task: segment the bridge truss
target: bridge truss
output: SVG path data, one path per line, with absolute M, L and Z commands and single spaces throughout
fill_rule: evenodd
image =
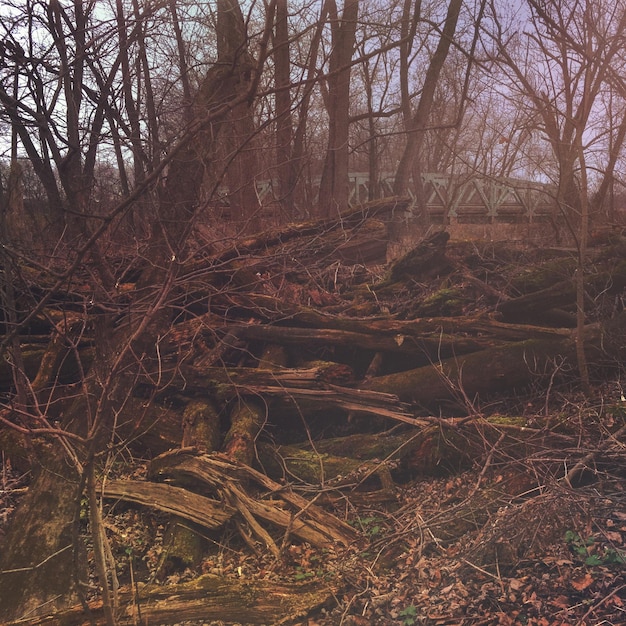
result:
M 491 178 L 476 176 L 457 176 L 434 173 L 425 173 L 422 177 L 426 208 L 431 221 L 442 223 L 456 222 L 460 223 L 523 222 L 543 221 L 555 215 L 555 201 L 556 189 L 549 185 L 512 178 Z M 350 173 L 350 202 L 355 205 L 368 201 L 369 179 L 367 173 Z M 391 196 L 393 192 L 393 176 L 384 176 L 381 181 L 381 189 Z M 416 209 L 417 205 L 414 189 L 409 188 L 409 194 L 414 200 L 413 207 L 409 211 Z
M 513 178 L 491 178 L 474 175 L 451 175 L 427 172 L 423 177 L 423 185 L 429 222 L 438 223 L 529 223 L 553 219 L 557 214 L 555 202 L 556 189 L 550 185 Z M 350 192 L 350 205 L 356 206 L 367 202 L 369 197 L 369 175 L 365 172 L 353 172 L 349 174 Z M 258 197 L 261 203 L 267 205 L 277 200 L 273 189 L 278 189 L 277 182 L 272 180 L 256 181 Z M 393 196 L 393 174 L 384 174 L 379 182 L 380 195 Z M 409 195 L 414 201 L 408 211 L 409 215 L 418 211 L 415 190 L 410 188 Z M 311 197 L 317 197 L 320 182 L 318 178 L 311 181 Z

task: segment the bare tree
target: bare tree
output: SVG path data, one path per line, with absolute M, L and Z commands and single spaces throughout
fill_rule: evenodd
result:
M 500 27 L 495 39 L 503 66 L 510 74 L 512 89 L 518 88 L 521 96 L 532 105 L 541 121 L 540 129 L 551 145 L 558 170 L 556 203 L 570 230 L 578 249 L 577 282 L 577 301 L 578 361 L 581 379 L 585 388 L 589 387 L 588 371 L 582 340 L 585 321 L 584 289 L 590 204 L 588 161 L 592 118 L 601 92 L 612 73 L 611 68 L 624 46 L 624 34 L 626 26 L 626 6 L 621 2 L 609 4 L 575 0 L 571 2 L 540 2 L 528 0 L 531 29 L 522 45 L 516 47 Z M 514 55 L 516 49 L 520 50 L 521 56 Z
M 420 16 L 421 3 L 416 3 L 415 11 L 411 11 L 411 1 L 406 0 L 403 21 L 403 31 L 407 36 L 407 41 L 404 45 L 407 49 L 402 52 L 403 63 L 401 69 L 401 76 L 403 100 L 402 105 L 405 118 L 406 144 L 395 174 L 394 193 L 398 195 L 406 193 L 409 183 L 409 179 L 412 172 L 418 201 L 423 204 L 424 193 L 422 187 L 421 148 L 423 144 L 423 133 L 428 123 L 440 74 L 453 41 L 462 5 L 462 0 L 450 0 L 444 24 L 438 44 L 426 71 L 419 101 L 413 112 L 408 86 L 408 61 L 411 51 L 411 34 L 415 32 Z M 425 219 L 425 206 L 418 206 L 418 213 Z
M 3 356 L 17 350 L 11 357 L 15 379 L 15 397 L 2 405 L 0 418 L 22 441 L 18 447 L 28 451 L 33 476 L 29 492 L 16 513 L 0 558 L 0 604 L 3 620 L 18 619 L 23 614 L 65 605 L 80 596 L 86 578 L 78 533 L 81 494 L 87 492 L 95 559 L 109 624 L 115 624 L 115 571 L 111 569 L 95 493 L 94 469 L 116 439 L 117 425 L 139 377 L 158 387 L 167 384 L 158 354 L 175 311 L 172 301 L 188 239 L 200 209 L 204 169 L 226 117 L 241 106 L 249 107 L 260 70 L 247 55 L 244 62 L 236 55 L 241 38 L 228 38 L 229 33 L 241 35 L 241 13 L 235 13 L 232 27 L 225 27 L 222 57 L 208 70 L 194 99 L 189 120 L 181 126 L 180 138 L 159 162 L 151 161 L 151 171 L 141 172 L 133 190 L 106 213 L 97 213 L 93 194 L 97 157 L 109 136 L 106 124 L 116 123 L 117 138 L 124 137 L 144 161 L 143 143 L 132 134 L 143 126 L 124 122 L 138 113 L 137 100 L 124 86 L 131 67 L 126 58 L 131 37 L 118 19 L 114 30 L 95 18 L 91 6 L 77 1 L 71 8 L 52 1 L 42 13 L 40 4 L 17 16 L 12 38 L 1 50 L 14 67 L 0 81 L 0 114 L 11 121 L 24 151 L 28 154 L 61 218 L 65 220 L 72 246 L 49 267 L 33 255 L 20 257 L 35 271 L 42 272 L 52 287 L 23 313 L 11 303 L 13 280 L 19 281 L 19 272 L 3 272 L 3 300 L 16 314 L 5 322 L 6 332 L 0 344 Z M 55 415 L 42 397 L 54 392 L 55 364 L 44 359 L 35 378 L 28 376 L 20 359 L 19 331 L 54 298 L 70 289 L 77 272 L 90 277 L 90 291 L 81 306 L 100 311 L 94 326 L 94 359 L 89 364 L 76 355 L 82 375 L 76 392 Z M 102 251 L 117 221 L 140 199 L 152 197 L 154 221 L 150 237 L 133 262 L 138 273 L 137 288 L 120 319 L 120 299 L 113 267 L 107 263 Z M 82 325 L 64 318 L 56 329 L 61 338 L 73 342 Z M 18 265 L 12 246 L 2 246 L 6 267 Z M 37 43 L 48 37 L 47 58 L 34 54 Z M 263 27 L 263 39 L 268 40 L 274 17 L 269 15 Z M 12 93 L 16 71 L 20 77 L 21 98 Z M 118 106 L 117 93 L 122 93 L 125 108 Z M 132 30 L 135 41 L 141 29 Z M 56 188 L 57 173 L 62 188 Z M 8 237 L 3 227 L 3 244 Z
M 319 203 L 321 214 L 327 217 L 348 207 L 349 191 L 348 177 L 349 167 L 348 156 L 351 62 L 354 51 L 359 4 L 358 0 L 345 0 L 342 15 L 340 20 L 334 0 L 328 0 L 332 39 L 332 48 L 329 60 L 328 91 L 328 145 L 320 184 Z

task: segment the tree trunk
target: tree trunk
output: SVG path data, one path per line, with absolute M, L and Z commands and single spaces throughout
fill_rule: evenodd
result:
M 342 17 L 340 22 L 334 0 L 331 4 L 332 8 L 332 50 L 329 61 L 328 94 L 328 118 L 329 122 L 327 150 L 320 185 L 319 199 L 320 215 L 328 218 L 348 208 L 349 194 L 349 148 L 348 143 L 349 131 L 350 83 L 351 69 L 350 65 L 355 45 L 356 30 L 359 4 L 358 0 L 345 0 Z
M 140 623 L 152 626 L 188 622 L 215 623 L 239 623 L 251 625 L 294 623 L 334 599 L 340 591 L 338 586 L 330 581 L 302 583 L 238 579 L 209 575 L 204 575 L 190 582 L 167 586 L 147 585 L 139 590 L 127 588 L 120 591 L 120 603 L 123 610 L 116 623 L 120 626 L 135 626 Z M 24 626 L 82 626 L 85 622 L 85 609 L 81 606 L 76 606 L 49 618 L 23 620 Z M 89 604 L 89 623 L 95 626 L 104 626 L 106 622 L 101 601 Z
M 283 214 L 291 221 L 294 217 L 294 195 L 297 173 L 292 157 L 293 139 L 293 133 L 291 107 L 291 95 L 289 87 L 291 83 L 290 70 L 290 54 L 288 22 L 288 5 L 287 0 L 277 0 L 276 5 L 276 19 L 274 39 L 276 119 L 276 164 L 278 176 L 278 186 L 279 200 Z
M 232 108 L 228 115 L 227 122 L 222 128 L 220 142 L 232 217 L 247 232 L 257 232 L 259 228 L 259 203 L 256 191 L 255 179 L 258 173 L 256 148 L 253 143 L 255 128 L 252 109 L 249 101 L 242 101 Z M 234 92 L 240 95 L 246 92 L 249 88 L 252 77 L 253 63 L 248 50 L 248 38 L 241 8 L 237 0 L 217 0 L 218 66 L 225 68 L 239 79 L 233 86 Z
M 463 0 L 450 0 L 443 30 L 438 45 L 427 70 L 419 102 L 416 111 L 407 122 L 406 130 L 407 134 L 407 139 L 404 150 L 397 169 L 394 184 L 394 194 L 399 195 L 405 194 L 408 188 L 409 177 L 413 167 L 415 159 L 422 159 L 420 152 L 423 141 L 423 133 L 428 123 L 434 100 L 435 92 L 441 71 L 453 40 Z
M 14 514 L 8 534 L 3 540 L 0 552 L 0 621 L 8 623 L 43 613 L 48 614 L 78 601 L 79 584 L 87 584 L 86 560 L 76 537 L 75 529 L 80 505 L 80 476 L 78 470 L 64 454 L 59 440 L 51 444 L 39 444 L 34 447 L 31 469 L 34 475 L 27 494 Z

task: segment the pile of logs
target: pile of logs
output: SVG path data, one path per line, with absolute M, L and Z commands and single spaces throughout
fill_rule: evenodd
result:
M 135 502 L 210 530 L 233 523 L 250 549 L 268 551 L 278 557 L 286 538 L 336 550 L 361 541 L 352 527 L 295 492 L 299 484 L 356 489 L 371 485 L 387 498 L 399 476 L 470 463 L 488 439 L 520 455 L 545 445 L 555 434 L 527 429 L 522 447 L 517 426 L 480 427 L 480 436 L 471 444 L 482 402 L 576 377 L 574 250 L 530 250 L 507 245 L 450 242 L 445 230 L 427 236 L 394 262 L 386 263 L 386 216 L 404 205 L 398 201 L 370 205 L 335 220 L 299 225 L 243 241 L 220 253 L 197 255 L 179 270 L 169 304 L 169 330 L 158 338 L 158 376 L 139 374 L 116 422 L 116 438 L 143 456 L 152 456 L 147 481 L 102 479 L 98 492 L 104 500 Z M 108 303 L 86 303 L 89 295 L 79 281 L 34 317 L 19 338 L 25 371 L 35 392 L 48 403 L 80 384 L 95 356 L 90 318 L 113 311 L 122 327 L 134 314 L 136 288 L 132 270 L 119 272 L 116 298 Z M 626 240 L 619 237 L 590 252 L 586 281 L 588 313 L 583 345 L 594 371 L 620 367 L 624 357 L 626 318 L 623 308 Z M 312 588 L 308 597 L 293 589 L 283 593 L 309 599 L 306 610 L 324 601 L 330 592 Z M 0 388 L 10 393 L 14 379 L 9 362 L 0 363 Z M 264 599 L 274 612 L 267 622 L 278 623 L 297 609 L 279 610 L 264 590 Z M 197 610 L 191 593 L 188 600 L 189 613 L 177 619 L 210 618 L 210 611 Z M 1 434 L 6 450 L 19 450 L 7 427 Z M 444 432 L 457 433 L 464 427 L 462 443 L 450 435 L 443 446 Z M 33 283 L 24 299 L 47 287 Z M 179 553 L 178 561 L 188 566 L 194 557 Z M 5 410 L 3 417 L 7 423 L 15 419 Z M 155 611 L 154 623 L 167 618 Z M 396 425 L 401 429 L 377 438 Z M 232 619 L 257 623 L 238 615 Z

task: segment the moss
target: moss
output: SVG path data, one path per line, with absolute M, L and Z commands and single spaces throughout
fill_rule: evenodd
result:
M 188 568 L 197 566 L 201 561 L 203 555 L 204 545 L 204 541 L 199 533 L 195 532 L 190 523 L 184 519 L 179 523 L 175 521 L 171 523 L 165 537 L 165 548 L 157 572 L 158 578 L 163 578 L 176 572 L 180 572 Z
M 527 421 L 526 418 L 517 416 L 494 415 L 489 417 L 487 421 L 492 424 L 496 425 L 511 426 L 516 426 L 521 427 L 525 426 Z
M 220 434 L 219 428 L 220 422 L 219 417 L 214 407 L 211 403 L 199 400 L 189 402 L 185 408 L 183 415 L 184 434 L 183 435 L 183 446 L 191 446 L 206 452 L 212 451 L 218 448 L 219 444 Z
M 424 299 L 417 309 L 417 314 L 421 316 L 434 316 L 461 315 L 463 312 L 464 300 L 462 291 L 454 288 L 443 288 Z
M 548 288 L 557 283 L 572 278 L 576 263 L 576 259 L 567 257 L 567 258 L 554 259 L 539 266 L 532 266 L 529 268 L 525 268 L 511 279 L 512 287 L 517 290 L 522 294 L 528 294 Z M 519 264 L 513 271 L 519 272 Z

